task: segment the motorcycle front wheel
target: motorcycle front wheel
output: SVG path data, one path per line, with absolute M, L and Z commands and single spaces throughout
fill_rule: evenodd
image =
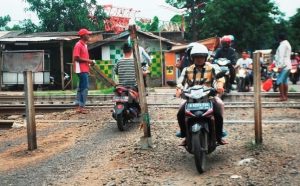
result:
M 238 92 L 245 92 L 245 79 L 240 77 L 238 80 Z
M 126 130 L 127 126 L 127 122 L 125 118 L 121 113 L 120 116 L 119 114 L 116 118 L 117 124 L 119 130 L 122 131 Z
M 193 155 L 194 153 L 195 162 L 197 170 L 199 173 L 203 173 L 205 171 L 206 163 L 206 156 L 205 143 L 207 135 L 208 134 L 204 131 L 201 130 L 196 133 L 193 134 L 192 137 Z

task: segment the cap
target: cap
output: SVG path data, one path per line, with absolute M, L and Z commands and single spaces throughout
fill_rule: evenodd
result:
M 83 28 L 84 29 L 80 29 L 78 33 L 79 36 L 87 35 L 88 34 L 92 34 L 92 32 L 88 30 Z

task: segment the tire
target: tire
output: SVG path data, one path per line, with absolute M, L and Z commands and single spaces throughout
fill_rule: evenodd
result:
M 127 129 L 127 122 L 123 115 L 122 116 L 121 114 L 116 117 L 116 118 L 118 129 L 121 131 L 123 131 Z
M 245 90 L 245 79 L 243 78 L 239 78 L 238 85 L 238 92 L 244 92 Z
M 197 170 L 200 174 L 204 172 L 205 171 L 206 161 L 205 143 L 205 139 L 207 134 L 208 133 L 201 131 L 198 132 L 193 134 L 192 138 L 193 152 L 195 160 L 195 162 Z
M 298 81 L 294 80 L 291 82 L 295 85 L 297 82 Z
M 225 81 L 225 91 L 226 93 L 230 93 L 231 90 L 231 86 L 229 85 L 231 85 L 229 81 L 229 78 L 228 75 L 225 79 L 226 83 Z
M 278 85 L 275 83 L 273 83 L 273 90 L 274 92 L 278 92 L 278 91 L 277 88 L 278 90 Z

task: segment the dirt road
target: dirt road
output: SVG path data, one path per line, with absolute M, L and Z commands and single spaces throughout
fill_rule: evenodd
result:
M 178 128 L 176 123 L 158 121 L 174 121 L 177 109 L 168 109 L 162 110 L 154 108 L 150 110 L 151 120 L 159 122 L 152 122 L 152 136 L 154 147 L 148 150 L 140 150 L 139 139 L 143 133 L 135 123 L 127 132 L 119 132 L 115 123 L 113 123 L 109 109 L 95 110 L 86 115 L 76 115 L 74 111 L 67 111 L 63 113 L 46 114 L 39 120 L 50 121 L 37 123 L 38 149 L 32 152 L 27 151 L 26 131 L 24 127 L 5 130 L 0 130 L 0 185 L 296 185 L 300 184 L 300 143 L 299 139 L 300 125 L 285 123 L 263 125 L 263 137 L 264 142 L 262 146 L 255 146 L 251 142 L 254 138 L 254 130 L 252 124 L 224 125 L 229 133 L 228 140 L 230 144 L 220 147 L 214 152 L 208 156 L 208 170 L 202 175 L 198 174 L 194 164 L 193 156 L 177 145 L 182 141 L 174 136 Z M 273 118 L 278 119 L 282 116 L 296 120 L 300 120 L 299 109 L 276 110 L 272 109 L 263 109 L 263 116 L 268 119 Z M 253 119 L 253 110 L 226 110 L 226 119 Z M 78 122 L 65 122 L 67 120 Z

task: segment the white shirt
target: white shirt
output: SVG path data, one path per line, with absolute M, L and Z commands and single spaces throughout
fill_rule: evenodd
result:
M 151 63 L 151 58 L 150 57 L 144 49 L 143 47 L 139 46 L 140 59 L 141 63 L 147 63 L 150 67 Z
M 286 40 L 282 41 L 281 41 L 279 46 L 276 51 L 275 59 L 275 63 L 276 67 L 281 68 L 291 69 L 291 58 L 290 60 L 291 52 L 291 47 L 290 43 Z
M 245 69 L 249 67 L 249 65 L 253 63 L 252 59 L 251 58 L 247 58 L 245 59 L 242 58 L 238 59 L 238 60 L 236 64 L 236 66 L 238 66 L 242 68 L 246 68 Z M 247 69 L 248 72 L 252 72 L 252 70 Z

